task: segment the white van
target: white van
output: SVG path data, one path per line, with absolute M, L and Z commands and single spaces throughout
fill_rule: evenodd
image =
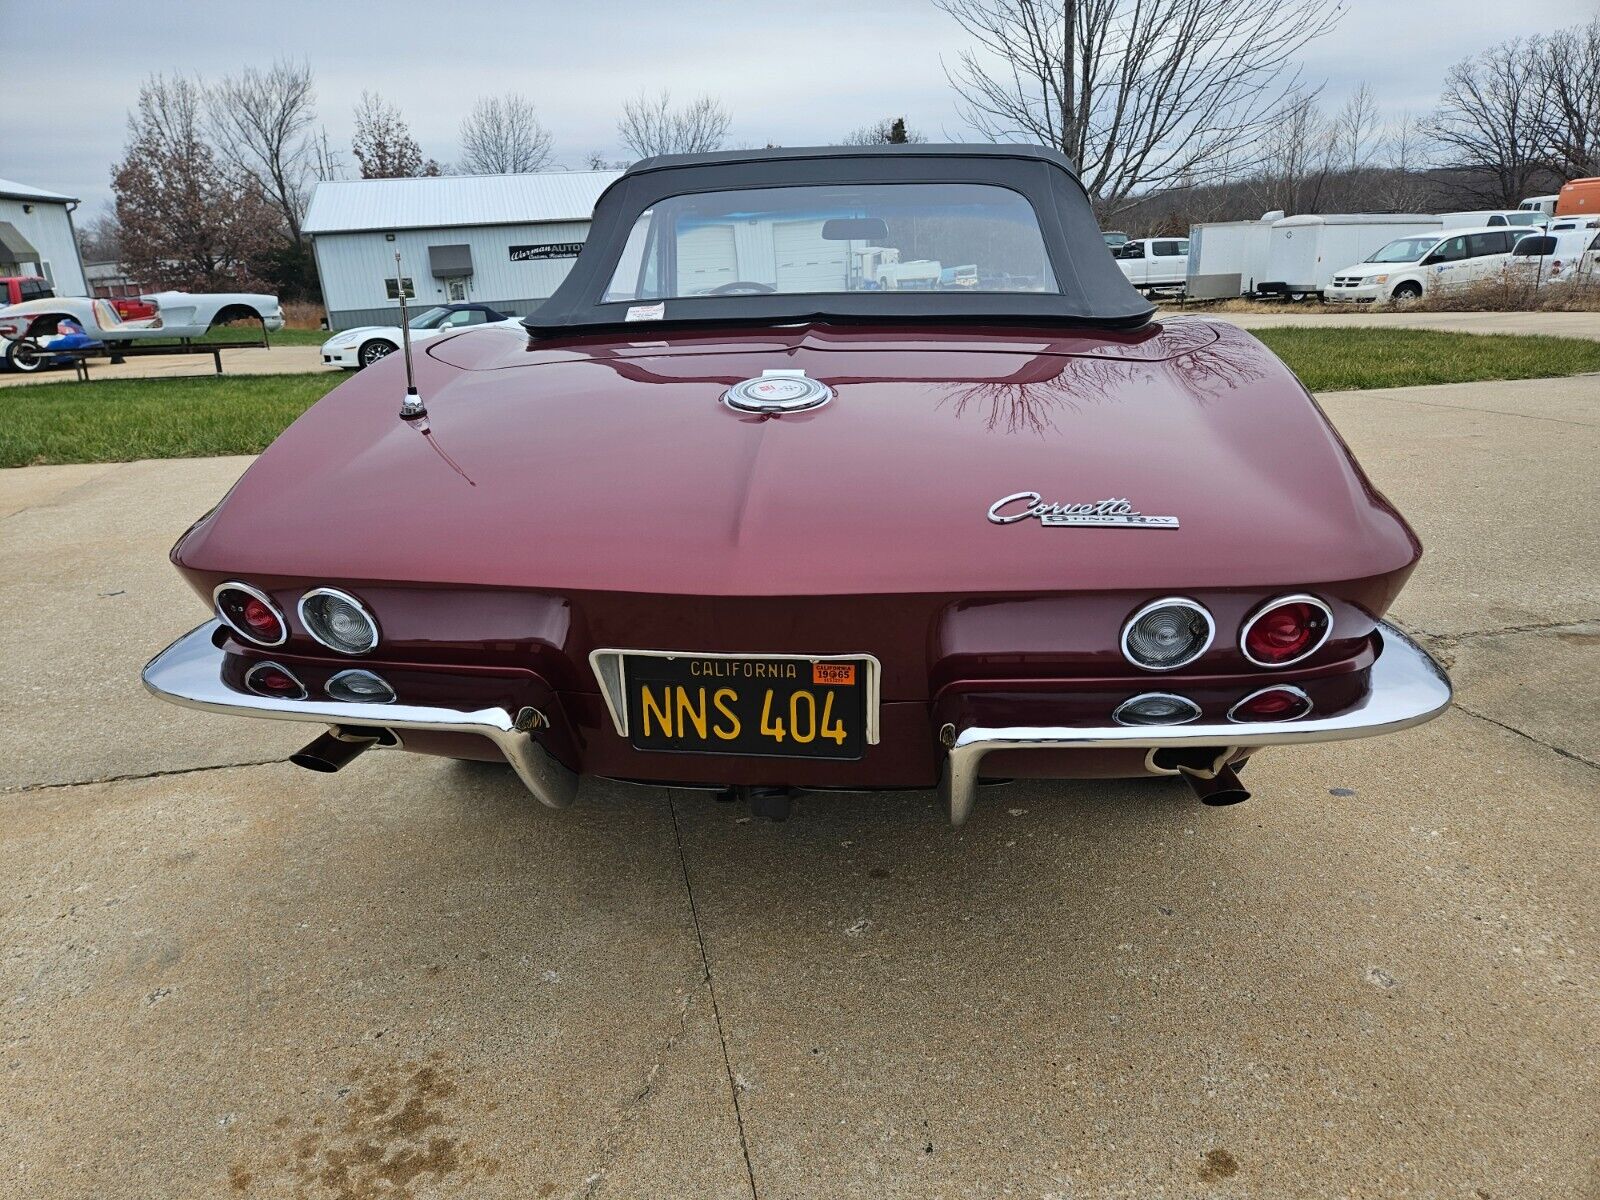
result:
M 1169 238 L 1131 239 L 1114 252 L 1117 264 L 1130 283 L 1138 290 L 1147 294 L 1155 289 L 1180 288 L 1186 283 L 1188 271 L 1189 242 L 1187 238 Z
M 1549 195 L 1526 198 L 1521 201 L 1518 206 L 1518 212 L 1534 212 L 1547 217 L 1554 215 L 1556 204 L 1559 197 L 1553 194 Z
M 1437 289 L 1467 286 L 1500 275 L 1515 243 L 1529 235 L 1503 226 L 1472 229 L 1452 229 L 1439 233 L 1406 236 L 1391 241 L 1363 261 L 1336 273 L 1324 299 L 1335 301 L 1415 300 Z
M 1306 214 L 1287 217 L 1273 223 L 1267 265 L 1256 288 L 1258 293 L 1292 296 L 1325 294 L 1339 265 L 1359 261 L 1397 237 L 1442 230 L 1441 218 L 1424 214 Z
M 1483 210 L 1440 214 L 1444 229 L 1487 228 L 1509 226 L 1520 226 L 1531 229 L 1542 229 L 1548 220 L 1545 214 L 1534 210 L 1519 209 L 1515 210 Z
M 1505 268 L 1508 278 L 1537 286 L 1578 283 L 1600 286 L 1600 233 L 1592 228 L 1552 234 L 1524 236 L 1518 239 Z

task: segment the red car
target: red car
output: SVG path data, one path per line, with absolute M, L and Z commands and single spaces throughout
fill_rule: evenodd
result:
M 778 817 L 796 790 L 942 788 L 952 821 L 965 820 L 984 778 L 1180 775 L 1210 804 L 1245 798 L 1236 769 L 1261 748 L 1392 732 L 1430 719 L 1449 703 L 1450 684 L 1428 655 L 1382 617 L 1419 559 L 1418 539 L 1364 475 L 1303 386 L 1264 346 L 1230 324 L 1157 319 L 1117 269 L 1067 161 L 1042 148 L 917 146 L 728 153 L 644 160 L 606 191 L 572 273 L 524 324 L 440 337 L 415 351 L 415 394 L 399 354 L 337 388 L 292 425 L 173 549 L 172 560 L 215 616 L 152 660 L 143 678 L 156 695 L 201 709 L 329 726 L 294 761 L 331 772 L 372 746 L 509 762 L 544 804 L 566 806 L 585 776 L 740 791 Z
M 0 309 L 27 300 L 52 298 L 55 294 L 49 281 L 41 277 L 33 276 L 0 276 Z

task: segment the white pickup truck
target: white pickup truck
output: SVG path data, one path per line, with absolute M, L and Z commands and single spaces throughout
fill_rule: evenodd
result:
M 1134 288 L 1145 293 L 1160 289 L 1182 288 L 1187 283 L 1189 244 L 1188 238 L 1168 237 L 1130 240 L 1114 252 L 1117 264 Z

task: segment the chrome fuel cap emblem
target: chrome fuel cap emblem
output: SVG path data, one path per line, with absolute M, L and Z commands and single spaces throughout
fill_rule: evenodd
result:
M 765 371 L 762 376 L 741 381 L 728 390 L 723 397 L 723 402 L 731 408 L 742 412 L 783 414 L 806 411 L 821 406 L 833 398 L 833 391 L 821 382 L 807 377 L 803 371 Z

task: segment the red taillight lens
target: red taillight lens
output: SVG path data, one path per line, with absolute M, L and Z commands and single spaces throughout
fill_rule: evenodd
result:
M 280 612 L 265 594 L 245 584 L 227 583 L 217 589 L 214 597 L 218 616 L 243 638 L 256 644 L 266 646 L 277 646 L 287 640 L 287 628 Z
M 1300 689 L 1288 686 L 1279 686 L 1261 690 L 1241 700 L 1228 714 L 1230 720 L 1239 721 L 1268 722 L 1293 720 L 1305 715 L 1313 708 L 1309 697 Z
M 269 640 L 274 639 L 281 630 L 277 617 L 267 606 L 252 596 L 243 605 L 243 619 L 253 632 Z
M 245 674 L 245 685 L 252 691 L 264 696 L 293 699 L 304 699 L 308 693 L 299 680 L 285 668 L 276 663 L 268 662 L 257 664 Z
M 1294 597 L 1274 602 L 1247 622 L 1242 641 L 1245 654 L 1254 663 L 1265 666 L 1282 666 L 1303 659 L 1319 648 L 1331 630 L 1331 614 L 1324 604 L 1311 598 Z

